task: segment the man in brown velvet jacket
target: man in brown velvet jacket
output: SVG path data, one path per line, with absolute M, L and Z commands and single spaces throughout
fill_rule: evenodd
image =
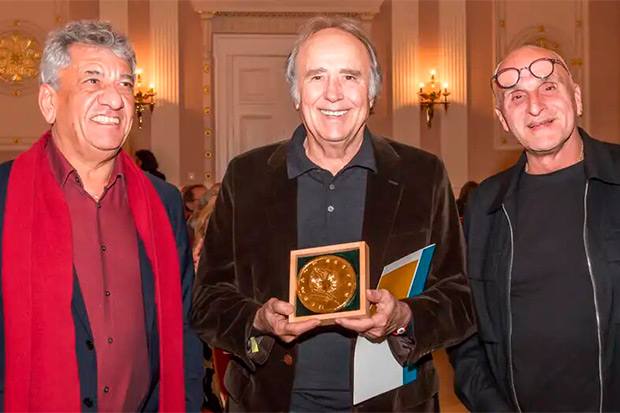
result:
M 287 77 L 302 122 L 289 141 L 249 151 L 230 162 L 209 226 L 195 284 L 192 317 L 193 326 L 205 342 L 233 354 L 224 379 L 229 395 L 229 409 L 259 411 L 433 411 L 438 409 L 438 382 L 430 353 L 435 349 L 455 344 L 471 335 L 474 330 L 470 292 L 464 272 L 463 241 L 451 187 L 443 164 L 433 155 L 371 134 L 365 124 L 380 88 L 381 76 L 375 51 L 366 34 L 352 20 L 313 19 L 304 27 L 288 60 Z M 338 319 L 335 326 L 319 327 L 316 320 L 288 324 L 288 316 L 294 308 L 287 302 L 290 250 L 361 240 L 367 241 L 370 251 L 370 285 L 375 288 L 384 265 L 435 242 L 436 250 L 424 292 L 415 298 L 398 301 L 386 290 L 367 290 L 367 299 L 378 306 L 375 316 L 358 319 Z M 353 407 L 351 376 L 354 343 L 359 334 L 372 339 L 387 339 L 396 359 L 403 365 L 417 364 L 418 379 Z

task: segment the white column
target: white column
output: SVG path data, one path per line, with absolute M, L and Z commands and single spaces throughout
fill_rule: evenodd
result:
M 418 52 L 419 44 L 418 34 L 419 0 L 394 0 L 392 4 L 392 95 L 393 121 L 393 138 L 410 145 L 420 147 L 420 119 L 417 93 L 419 76 Z
M 165 173 L 169 182 L 180 185 L 180 92 L 178 2 L 174 0 L 150 0 L 150 9 L 151 66 L 149 70 L 152 74 L 155 83 L 156 105 L 152 118 L 151 137 L 151 149 L 158 159 L 161 171 Z
M 449 99 L 451 103 L 447 113 L 441 115 L 441 153 L 455 191 L 459 190 L 468 179 L 468 134 L 467 111 L 467 54 L 466 31 L 466 7 L 465 0 L 439 1 L 441 59 L 443 68 L 441 80 L 448 82 L 450 94 Z
M 128 0 L 99 0 L 99 16 L 100 20 L 109 21 L 116 30 L 124 34 L 128 34 L 129 25 L 128 22 Z

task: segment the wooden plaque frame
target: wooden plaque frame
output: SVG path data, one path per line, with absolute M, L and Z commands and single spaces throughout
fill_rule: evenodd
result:
M 369 305 L 366 295 L 366 291 L 369 287 L 369 282 L 370 278 L 368 274 L 369 266 L 369 256 L 368 245 L 363 241 L 317 247 L 290 251 L 289 302 L 293 305 L 294 309 L 289 316 L 289 322 L 299 322 L 311 319 L 319 319 L 322 325 L 333 324 L 336 318 L 355 318 L 369 315 Z M 352 251 L 359 250 L 359 264 L 358 285 L 357 294 L 359 294 L 359 309 L 340 311 L 329 313 L 298 316 L 297 299 L 297 278 L 300 258 L 311 256 L 330 255 L 335 253 Z

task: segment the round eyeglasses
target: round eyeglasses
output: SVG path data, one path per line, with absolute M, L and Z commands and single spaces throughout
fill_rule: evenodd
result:
M 558 59 L 544 57 L 535 60 L 528 66 L 520 68 L 510 67 L 499 70 L 492 78 L 492 82 L 494 80 L 498 87 L 505 89 L 513 87 L 519 82 L 522 70 L 526 69 L 535 77 L 541 79 L 547 79 L 554 71 L 555 64 L 559 64 L 561 66 L 568 72 L 568 70 L 563 62 Z

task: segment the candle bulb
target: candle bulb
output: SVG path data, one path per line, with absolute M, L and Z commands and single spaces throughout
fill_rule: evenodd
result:
M 419 92 L 422 93 L 423 93 L 423 89 L 425 85 L 422 81 L 420 84 L 419 82 L 419 88 L 420 86 Z

